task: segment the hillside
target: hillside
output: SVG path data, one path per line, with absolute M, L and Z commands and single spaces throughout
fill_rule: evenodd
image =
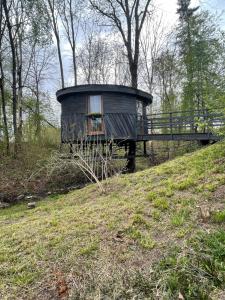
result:
M 132 174 L 115 177 L 106 182 L 106 193 L 100 194 L 95 184 L 65 195 L 51 196 L 39 202 L 36 209 L 27 210 L 25 202 L 0 211 L 0 299 L 155 299 L 224 299 L 225 293 L 225 142 L 221 142 L 153 168 Z

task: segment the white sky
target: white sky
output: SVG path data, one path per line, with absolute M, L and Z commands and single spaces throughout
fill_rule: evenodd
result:
M 161 14 L 162 12 L 164 22 L 168 30 L 176 24 L 178 17 L 176 13 L 177 7 L 177 0 L 154 0 L 154 6 L 158 9 Z M 200 5 L 201 9 L 206 9 L 210 11 L 219 15 L 221 14 L 221 25 L 225 28 L 225 0 L 192 0 L 191 5 L 193 7 Z M 51 101 L 58 120 L 60 116 L 60 104 L 56 101 L 55 92 L 60 87 L 59 80 L 59 74 L 60 73 L 56 74 L 57 79 L 54 84 L 52 81 L 51 84 L 50 94 L 52 99 Z M 65 44 L 63 48 L 63 57 L 64 61 L 68 61 L 69 57 L 68 56 L 68 45 Z M 71 81 L 67 78 L 65 78 L 66 83 Z M 65 74 L 68 74 L 68 66 L 66 71 L 65 69 Z M 64 64 L 67 65 L 67 63 Z M 56 62 L 57 64 L 57 59 Z M 48 86 L 49 88 L 49 83 Z

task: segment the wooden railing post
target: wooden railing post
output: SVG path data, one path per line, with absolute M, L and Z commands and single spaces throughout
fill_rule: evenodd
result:
M 173 130 L 172 117 L 172 112 L 170 112 L 170 134 L 173 134 Z

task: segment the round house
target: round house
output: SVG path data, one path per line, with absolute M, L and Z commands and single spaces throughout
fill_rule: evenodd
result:
M 75 143 L 84 137 L 92 139 L 96 138 L 96 136 L 102 140 L 112 139 L 116 142 L 123 141 L 137 141 L 142 140 L 142 136 L 148 133 L 147 125 L 145 119 L 147 106 L 152 103 L 152 96 L 149 94 L 138 89 L 119 85 L 112 85 L 93 84 L 89 85 L 81 85 L 58 90 L 56 94 L 58 100 L 61 104 L 62 111 L 61 116 L 61 137 L 63 143 Z

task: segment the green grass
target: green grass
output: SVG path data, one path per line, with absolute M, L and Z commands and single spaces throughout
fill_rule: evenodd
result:
M 104 183 L 106 191 L 103 195 L 98 190 L 97 185 L 91 185 L 64 195 L 54 195 L 40 201 L 35 209 L 29 211 L 24 203 L 0 211 L 0 299 L 49 299 L 58 297 L 56 274 L 60 273 L 66 281 L 72 299 L 97 299 L 101 298 L 118 299 L 156 299 L 159 292 L 162 299 L 177 299 L 180 290 L 185 299 L 211 299 L 206 295 L 222 291 L 223 262 L 224 207 L 218 212 L 218 205 L 224 206 L 223 198 L 215 198 L 217 188 L 222 187 L 225 182 L 225 159 L 225 143 L 221 142 L 191 154 L 186 155 L 153 168 L 132 174 L 115 177 Z M 205 228 L 198 215 L 202 202 L 214 211 L 207 225 L 207 230 L 213 234 L 201 233 Z M 172 245 L 176 246 L 175 250 L 170 250 Z M 202 288 L 197 284 L 198 280 L 202 284 Z M 191 248 L 194 252 L 189 255 Z M 212 236 L 215 231 L 215 240 Z M 191 267 L 196 266 L 197 270 Z
M 225 210 L 221 211 L 218 211 L 213 213 L 212 217 L 212 221 L 216 223 L 225 223 Z
M 153 201 L 153 205 L 156 209 L 157 208 L 161 210 L 165 210 L 168 209 L 169 205 L 169 201 L 165 198 L 157 198 Z
M 199 232 L 197 237 L 188 241 L 189 247 L 189 251 L 185 255 L 181 255 L 181 249 L 175 249 L 155 267 L 157 271 L 154 279 L 161 279 L 159 291 L 164 298 L 162 299 L 177 299 L 180 293 L 187 299 L 212 299 L 210 293 L 216 288 L 219 290 L 224 291 L 225 285 L 225 234 L 224 230 L 219 230 L 211 234 Z
M 175 212 L 172 216 L 171 220 L 171 224 L 174 226 L 181 226 L 185 224 L 188 219 L 189 215 L 189 210 L 184 208 L 179 211 Z

